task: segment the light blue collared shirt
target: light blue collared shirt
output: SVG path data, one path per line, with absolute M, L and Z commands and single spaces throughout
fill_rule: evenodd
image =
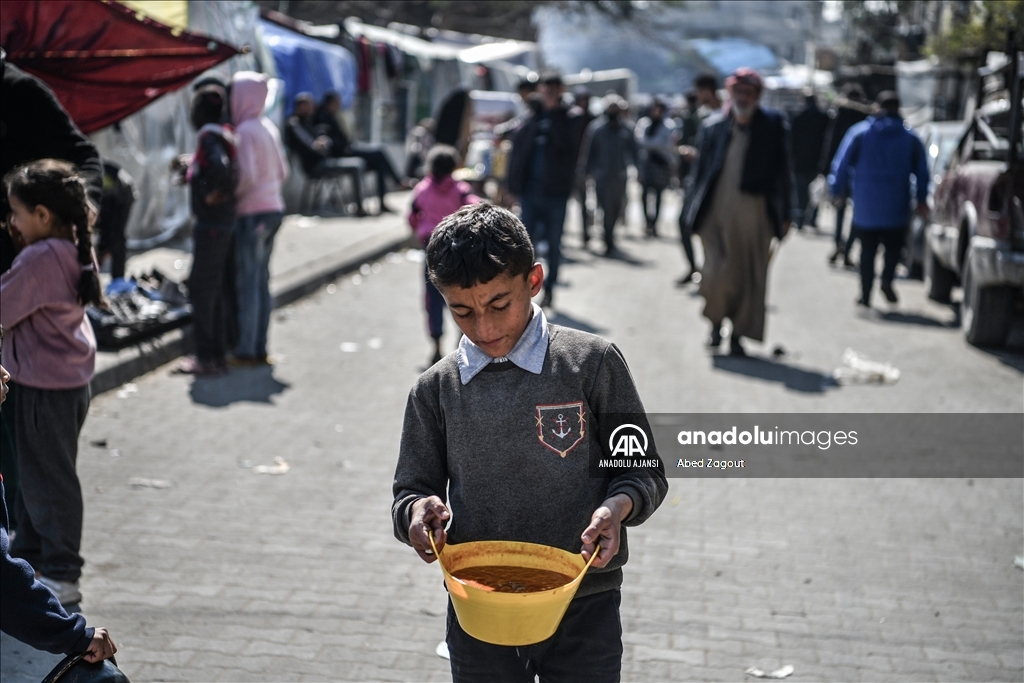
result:
M 535 374 L 541 374 L 548 346 L 549 335 L 547 321 L 542 309 L 536 303 L 532 304 L 533 315 L 522 335 L 509 354 L 501 358 L 493 358 L 487 354 L 464 335 L 460 341 L 457 358 L 461 382 L 465 386 L 490 363 L 513 362 L 516 366 Z

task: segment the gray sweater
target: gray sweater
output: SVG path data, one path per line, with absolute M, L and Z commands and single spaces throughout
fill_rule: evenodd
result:
M 409 544 L 410 506 L 420 498 L 437 494 L 453 513 L 447 539 L 454 544 L 483 540 L 529 541 L 580 553 L 582 535 L 594 511 L 609 497 L 623 492 L 632 499 L 633 509 L 622 525 L 635 526 L 646 520 L 661 503 L 668 488 L 663 469 L 619 470 L 603 476 L 591 475 L 590 458 L 611 453 L 600 423 L 601 414 L 635 414 L 640 426 L 650 432 L 634 382 L 618 348 L 597 336 L 550 324 L 548 351 L 541 374 L 535 375 L 508 362 L 491 364 L 467 384 L 462 386 L 454 353 L 433 366 L 417 380 L 408 399 L 393 490 L 392 514 L 396 538 Z M 623 567 L 628 558 L 626 531 L 623 527 L 619 552 L 604 569 L 591 569 L 580 588 L 578 597 L 620 587 Z M 647 455 L 657 455 L 652 444 Z

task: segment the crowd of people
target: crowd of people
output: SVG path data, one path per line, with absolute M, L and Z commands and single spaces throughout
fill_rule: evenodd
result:
M 902 124 L 896 93 L 884 91 L 872 106 L 858 84 L 848 84 L 827 112 L 815 94 L 808 91 L 803 109 L 792 116 L 760 104 L 766 86 L 758 72 L 743 67 L 726 79 L 724 92 L 714 75 L 700 75 L 685 96 L 686 107 L 673 113 L 659 97 L 650 101 L 634 124 L 628 102 L 610 90 L 600 102 L 600 116 L 592 115 L 591 93 L 580 86 L 567 98 L 561 75 L 551 70 L 519 84 L 526 112 L 495 129 L 496 135 L 512 142 L 503 189 L 506 203 L 516 206 L 529 235 L 547 263 L 541 306 L 552 307 L 562 259 L 562 239 L 569 197 L 575 198 L 581 210 L 583 247 L 588 247 L 597 225 L 587 197 L 591 187 L 600 213 L 603 255 L 617 258 L 616 232 L 625 214 L 629 168 L 634 166 L 640 186 L 645 235 L 657 237 L 663 192 L 674 185 L 684 192 L 678 223 L 683 252 L 689 267 L 676 285 L 699 282 L 699 293 L 705 300 L 704 316 L 712 323 L 707 345 L 715 349 L 723 343 L 723 322 L 730 321 L 729 353 L 744 356 L 743 338 L 763 341 L 769 261 L 791 227 L 818 226 L 818 198 L 811 198 L 811 186 L 825 175 L 836 212 L 835 247 L 827 260 L 855 268 L 849 251 L 858 238 L 862 244 L 860 305 L 869 306 L 874 277 L 874 256 L 881 245 L 886 253 L 880 289 L 890 303 L 899 301 L 892 285 L 911 210 L 927 216 L 926 160 L 919 139 Z M 850 235 L 843 237 L 847 206 L 852 201 L 855 208 Z M 704 260 L 698 266 L 692 236 L 701 238 Z M 911 176 L 916 178 L 916 196 L 911 198 Z M 432 338 L 439 328 L 430 323 Z

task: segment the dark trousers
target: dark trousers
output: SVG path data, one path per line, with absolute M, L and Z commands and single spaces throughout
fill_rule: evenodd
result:
M 425 266 L 425 304 L 428 320 L 428 328 L 430 336 L 434 339 L 438 339 L 442 336 L 443 330 L 443 318 L 446 307 L 446 302 L 439 291 L 430 280 L 426 265 Z
M 48 390 L 19 385 L 16 412 L 16 434 L 20 487 L 15 503 L 19 520 L 18 532 L 11 547 L 11 555 L 25 560 L 48 578 L 64 581 L 78 581 L 84 561 L 80 555 L 83 515 L 83 500 L 76 468 L 79 434 L 86 417 L 90 401 L 89 385 L 70 390 Z
M 695 272 L 697 270 L 692 240 L 693 236 L 692 229 L 685 219 L 685 200 L 683 205 L 684 209 L 680 214 L 678 221 L 681 243 L 687 260 L 690 266 L 691 272 Z
M 595 185 L 599 204 L 602 209 L 603 217 L 604 243 L 608 251 L 615 248 L 614 228 L 625 207 L 626 199 L 626 183 L 612 182 Z
M 879 245 L 884 246 L 884 263 L 880 282 L 884 286 L 890 286 L 894 278 L 896 269 L 906 237 L 906 227 L 887 229 L 876 229 L 854 228 L 861 243 L 860 270 L 863 300 L 869 301 L 875 275 L 875 258 Z
M 662 195 L 663 189 L 648 185 L 643 185 L 642 190 L 642 199 L 643 207 L 646 219 L 647 231 L 650 234 L 656 234 L 656 227 L 660 214 Z M 650 208 L 649 196 L 653 193 L 653 214 Z
M 535 247 L 540 240 L 545 240 L 548 245 L 547 259 L 548 263 L 548 272 L 545 284 L 546 291 L 552 291 L 557 282 L 561 259 L 561 243 L 568 196 L 554 196 L 528 190 L 521 198 L 522 221 Z
M 619 611 L 621 595 L 619 590 L 610 590 L 573 600 L 554 635 L 549 639 L 533 645 L 517 647 L 493 645 L 476 639 L 466 633 L 459 624 L 450 600 L 448 607 L 446 640 L 449 651 L 453 683 L 532 683 L 538 675 L 541 683 L 617 683 L 620 679 L 622 653 L 621 630 Z
M 350 155 L 363 159 L 366 163 L 369 171 L 373 171 L 376 175 L 377 192 L 379 199 L 383 201 L 386 191 L 385 178 L 391 178 L 397 185 L 401 182 L 394 165 L 383 146 L 369 143 L 352 143 Z
M 810 214 L 809 208 L 810 198 L 809 186 L 816 176 L 816 173 L 795 173 L 794 178 L 796 186 L 798 217 L 797 224 L 798 229 L 802 228 Z
M 589 240 L 590 234 L 590 228 L 593 221 L 593 212 L 589 210 L 587 203 L 588 186 L 586 178 L 582 178 L 577 180 L 573 193 L 580 205 L 582 240 L 585 246 Z
M 233 225 L 216 225 L 198 222 L 194 231 L 194 259 L 188 282 L 189 295 L 193 310 L 192 319 L 197 359 L 205 363 L 224 363 L 227 351 L 227 310 L 224 286 L 227 274 L 229 258 L 233 258 L 232 247 Z

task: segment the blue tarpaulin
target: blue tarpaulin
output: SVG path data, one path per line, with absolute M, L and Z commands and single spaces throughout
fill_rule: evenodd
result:
M 286 111 L 290 112 L 294 98 L 300 92 L 310 92 L 318 101 L 326 91 L 337 91 L 341 97 L 343 107 L 348 109 L 354 101 L 356 84 L 356 61 L 354 56 L 342 47 L 300 34 L 265 20 L 260 21 L 264 43 L 270 50 L 275 62 L 278 77 L 283 80 Z
M 747 67 L 764 72 L 778 68 L 778 60 L 772 51 L 764 45 L 752 42 L 742 38 L 721 38 L 719 39 L 696 39 L 687 41 L 688 45 L 705 61 L 717 70 L 719 74 L 726 75 L 730 74 L 740 67 Z

